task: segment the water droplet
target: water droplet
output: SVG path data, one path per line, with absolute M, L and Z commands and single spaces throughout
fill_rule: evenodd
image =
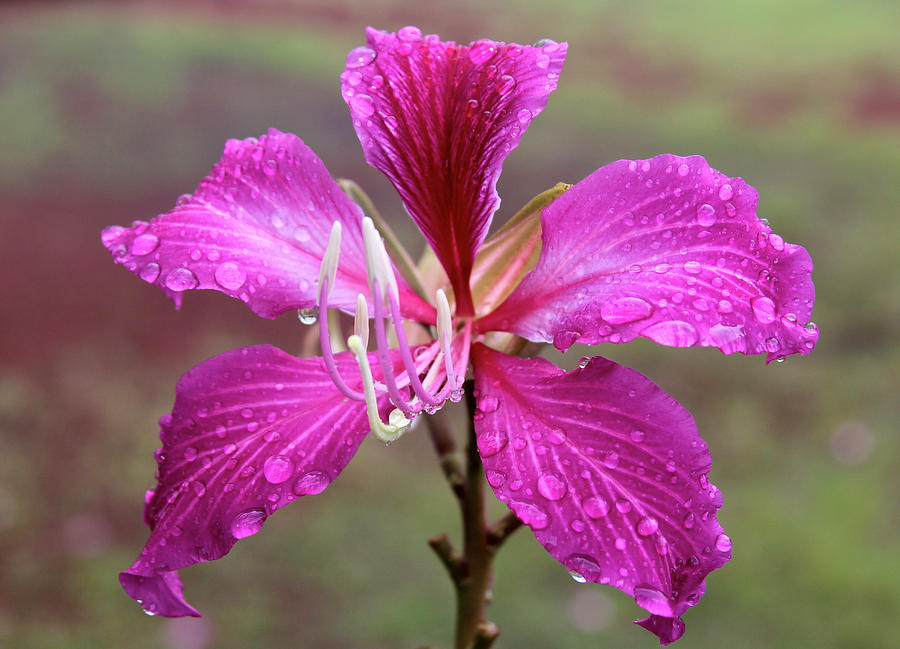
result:
M 679 176 L 684 177 L 688 175 L 690 171 L 689 165 L 683 163 L 678 166 L 677 172 Z
M 583 532 L 586 528 L 585 522 L 579 519 L 573 519 L 570 523 L 570 527 L 574 532 L 579 533 Z
M 684 264 L 684 269 L 687 273 L 696 275 L 702 272 L 703 268 L 700 262 L 695 260 L 691 260 Z
M 597 519 L 606 516 L 609 510 L 609 503 L 602 497 L 597 495 L 586 498 L 582 503 L 582 507 L 587 516 L 593 519 Z
M 413 41 L 420 40 L 422 36 L 421 30 L 417 27 L 409 25 L 402 28 L 397 32 L 398 39 L 402 41 Z
M 711 227 L 716 221 L 715 208 L 711 205 L 706 203 L 697 208 L 697 223 L 703 227 Z
M 290 478 L 294 471 L 294 465 L 291 459 L 283 455 L 273 455 L 266 460 L 263 467 L 263 472 L 267 481 L 273 484 L 279 484 L 284 482 Z
M 502 451 L 508 445 L 508 437 L 506 431 L 502 430 L 489 430 L 478 435 L 477 441 L 480 454 L 484 457 L 490 457 Z
M 478 410 L 484 413 L 490 413 L 496 411 L 499 407 L 499 400 L 496 396 L 490 395 L 485 395 L 478 398 L 477 405 Z
M 607 454 L 603 461 L 605 466 L 610 469 L 613 469 L 617 467 L 619 463 L 620 457 L 618 453 L 614 451 Z
M 692 512 L 688 512 L 684 517 L 682 522 L 684 527 L 687 529 L 693 528 L 695 524 L 695 516 Z
M 641 430 L 636 429 L 630 432 L 630 439 L 636 443 L 641 443 L 645 438 L 645 432 Z
M 520 124 L 525 125 L 529 123 L 532 120 L 533 116 L 532 112 L 528 108 L 523 108 L 518 111 L 517 115 L 517 119 Z
M 496 51 L 496 46 L 494 42 L 484 40 L 472 44 L 468 52 L 468 57 L 473 64 L 479 65 L 484 63 L 492 57 Z
M 142 256 L 147 255 L 154 251 L 159 246 L 159 240 L 157 236 L 151 233 L 146 233 L 138 236 L 132 241 L 130 253 L 135 256 Z
M 587 582 L 587 579 L 575 570 L 570 570 L 569 572 L 570 576 L 576 583 L 583 584 Z
M 153 283 L 159 277 L 160 271 L 160 267 L 156 262 L 151 262 L 142 268 L 139 273 L 139 277 L 146 282 Z
M 550 517 L 544 510 L 537 506 L 530 503 L 520 502 L 509 502 L 519 519 L 534 530 L 541 530 L 547 528 L 550 523 Z
M 253 535 L 260 531 L 267 517 L 265 511 L 257 508 L 247 510 L 236 515 L 232 521 L 231 526 L 231 534 L 236 539 L 242 539 Z
M 621 537 L 617 537 L 614 544 L 617 550 L 624 551 L 627 546 L 627 542 L 625 538 Z
M 201 481 L 197 480 L 192 482 L 191 486 L 194 492 L 197 497 L 203 497 L 206 493 L 206 485 Z
M 316 324 L 320 310 L 315 306 L 314 308 L 302 309 L 298 310 L 298 318 L 301 324 L 308 325 Z
M 600 579 L 602 570 L 597 561 L 588 555 L 580 554 L 572 554 L 562 562 L 570 571 L 570 575 L 579 583 L 584 583 L 587 581 L 596 582 Z
M 193 447 L 187 447 L 184 451 L 184 459 L 187 461 L 191 461 L 195 460 L 198 454 L 197 448 Z
M 717 549 L 722 552 L 730 552 L 732 548 L 732 541 L 729 536 L 723 533 L 717 536 L 715 544 Z
M 537 68 L 544 69 L 548 68 L 550 61 L 550 57 L 547 55 L 542 53 L 537 56 L 535 61 L 535 65 Z
M 652 517 L 648 516 L 639 520 L 636 526 L 637 533 L 642 536 L 648 536 L 654 533 L 658 530 L 658 521 Z
M 246 274 L 235 262 L 225 262 L 217 267 L 214 274 L 217 282 L 224 288 L 230 290 L 237 290 L 243 285 L 246 279 Z
M 723 184 L 720 188 L 718 194 L 720 200 L 725 201 L 729 201 L 733 197 L 734 193 L 732 186 L 729 184 Z
M 616 508 L 618 512 L 622 514 L 626 514 L 630 512 L 633 508 L 632 503 L 628 500 L 623 498 L 616 501 Z
M 751 299 L 751 304 L 755 318 L 761 324 L 771 324 L 776 318 L 776 310 L 774 302 L 768 297 L 763 296 Z
M 498 83 L 496 90 L 501 97 L 505 96 L 511 92 L 516 86 L 516 80 L 510 75 L 506 74 L 501 76 L 497 79 Z
M 659 344 L 678 347 L 686 347 L 694 345 L 698 339 L 698 334 L 695 328 L 689 323 L 682 321 L 674 320 L 659 322 L 643 330 L 641 334 Z
M 351 68 L 361 68 L 371 63 L 376 57 L 376 52 L 372 49 L 366 46 L 362 46 L 355 48 L 348 53 L 346 60 L 346 67 Z
M 171 271 L 166 277 L 165 284 L 168 289 L 176 292 L 180 292 L 195 288 L 199 285 L 199 281 L 193 272 L 189 268 L 180 267 Z
M 486 474 L 488 482 L 492 488 L 498 488 L 502 486 L 505 482 L 506 478 L 506 474 L 500 471 L 492 470 L 487 470 Z
M 555 472 L 545 472 L 540 475 L 537 482 L 538 492 L 548 500 L 555 501 L 562 499 L 566 495 L 567 489 L 567 484 L 564 478 L 559 474 Z
M 369 95 L 363 94 L 359 94 L 351 98 L 350 103 L 350 107 L 354 112 L 357 117 L 363 118 L 367 118 L 374 114 L 375 110 L 375 104 L 373 100 Z
M 601 317 L 610 324 L 617 325 L 632 322 L 646 318 L 652 313 L 653 309 L 652 305 L 642 298 L 625 296 L 616 298 L 605 302 L 601 307 Z
M 313 495 L 323 492 L 330 482 L 329 476 L 324 472 L 317 470 L 310 470 L 302 475 L 293 483 L 292 490 L 296 496 Z

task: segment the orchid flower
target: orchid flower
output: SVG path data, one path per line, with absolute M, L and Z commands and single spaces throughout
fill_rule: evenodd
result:
M 700 156 L 622 160 L 603 166 L 573 186 L 559 185 L 540 195 L 489 240 L 485 238 L 500 201 L 495 186 L 504 162 L 556 87 L 568 45 L 547 40 L 530 47 L 484 40 L 461 46 L 407 26 L 395 34 L 368 29 L 366 45 L 350 51 L 340 84 L 367 161 L 388 177 L 431 248 L 417 268 L 382 223 L 365 215 L 299 137 L 272 129 L 259 138 L 227 141 L 223 156 L 196 190 L 153 221 L 105 229 L 102 240 L 117 262 L 167 293 L 178 304 L 189 289 L 214 289 L 241 300 L 266 319 L 297 309 L 308 322 L 319 316 L 321 358 L 298 358 L 267 345 L 232 350 L 198 365 L 180 380 L 172 413 L 161 418 L 158 485 L 146 495 L 145 521 L 152 533 L 136 562 L 119 576 L 124 589 L 150 613 L 168 616 L 200 615 L 183 598 L 179 569 L 224 556 L 236 541 L 256 533 L 275 510 L 305 495 L 318 494 L 343 470 L 369 432 L 389 443 L 450 401 L 460 401 L 467 375 L 474 378 L 474 431 L 488 484 L 550 554 L 581 580 L 611 585 L 630 595 L 650 616 L 638 622 L 668 644 L 683 635 L 682 614 L 704 594 L 706 576 L 730 560 L 732 543 L 715 517 L 723 498 L 708 477 L 712 458 L 689 412 L 642 374 L 600 357 L 584 358 L 572 372 L 520 353 L 547 342 L 564 352 L 574 344 L 623 343 L 642 336 L 663 345 L 718 347 L 723 353 L 766 354 L 768 361 L 813 350 L 819 333 L 810 320 L 814 297 L 809 254 L 776 234 L 756 215 L 758 193 L 742 180 L 713 170 Z M 344 341 L 332 314 L 353 314 L 355 332 Z

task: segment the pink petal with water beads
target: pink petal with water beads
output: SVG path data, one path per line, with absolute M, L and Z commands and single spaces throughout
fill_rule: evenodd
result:
M 454 289 L 457 315 L 473 315 L 469 279 L 476 250 L 486 234 L 499 200 L 495 187 L 505 157 L 518 143 L 534 117 L 544 109 L 548 96 L 555 89 L 568 46 L 549 41 L 534 47 L 483 40 L 464 46 L 423 35 L 416 27 L 405 27 L 396 34 L 367 29 L 367 45 L 351 51 L 341 78 L 343 98 L 347 101 L 367 161 L 387 175 L 399 192 L 408 211 L 438 255 Z
M 158 485 L 148 496 L 144 519 L 152 533 L 136 562 L 119 576 L 124 589 L 150 613 L 171 616 L 199 615 L 182 597 L 182 587 L 176 571 L 202 561 L 216 560 L 226 554 L 237 540 L 256 534 L 271 513 L 302 496 L 321 493 L 348 463 L 369 431 L 364 403 L 346 400 L 336 389 L 318 358 L 299 359 L 268 345 L 234 350 L 210 359 L 188 372 L 178 384 L 173 412 L 160 420 L 162 448 L 157 451 Z M 336 354 L 336 366 L 351 385 L 359 387 L 359 368 L 350 353 Z M 382 398 L 382 417 L 390 410 Z
M 765 353 L 770 361 L 793 353 L 809 354 L 818 339 L 818 330 L 809 322 L 814 300 L 811 257 L 803 247 L 787 243 L 756 216 L 758 193 L 741 179 L 729 177 L 711 168 L 701 156 L 662 155 L 643 161 L 622 160 L 602 167 L 558 198 L 542 214 L 542 251 L 538 264 L 502 306 L 479 322 L 479 328 L 509 331 L 535 341 L 546 341 L 565 351 L 572 343 L 626 342 L 640 335 L 669 346 L 714 346 L 726 353 Z
M 475 424 L 479 449 L 492 490 L 529 527 L 548 552 L 567 567 L 577 580 L 611 585 L 634 597 L 637 603 L 655 616 L 675 621 L 703 595 L 705 576 L 731 559 L 731 543 L 715 517 L 722 503 L 721 493 L 708 481 L 711 457 L 689 412 L 644 376 L 598 356 L 568 374 L 543 359 L 519 359 L 478 344 L 472 347 L 478 405 Z
M 359 207 L 347 197 L 327 171 L 320 159 L 296 136 L 272 129 L 263 137 L 229 141 L 219 162 L 191 195 L 183 196 L 172 210 L 147 222 L 137 221 L 130 228 L 110 227 L 103 232 L 103 242 L 117 262 L 148 282 L 159 286 L 180 305 L 183 292 L 192 289 L 213 289 L 242 300 L 259 315 L 272 319 L 285 311 L 316 308 L 316 279 L 334 220 L 343 225 L 342 256 L 329 305 L 351 312 L 355 309 L 357 293 L 367 291 Z M 400 286 L 407 316 L 433 321 L 433 310 L 405 285 Z

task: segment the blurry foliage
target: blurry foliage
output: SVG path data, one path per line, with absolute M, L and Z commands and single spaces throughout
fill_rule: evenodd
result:
M 808 246 L 815 262 L 821 344 L 813 355 L 766 367 L 759 358 L 725 357 L 715 351 L 662 349 L 646 341 L 594 350 L 646 373 L 693 411 L 715 457 L 712 476 L 727 498 L 720 517 L 736 543 L 734 561 L 709 578 L 707 598 L 688 614 L 684 647 L 881 647 L 896 642 L 889 621 L 900 608 L 900 446 L 896 434 L 900 380 L 900 279 L 896 251 L 900 235 L 900 42 L 896 38 L 897 5 L 889 1 L 624 3 L 577 0 L 552 6 L 520 0 L 407 5 L 398 1 L 348 2 L 265 0 L 250 9 L 240 3 L 65 5 L 3 5 L 0 14 L 0 255 L 5 261 L 0 382 L 0 645 L 25 648 L 380 647 L 447 646 L 452 624 L 452 590 L 424 540 L 442 530 L 456 534 L 455 506 L 433 462 L 426 436 L 414 432 L 387 450 L 370 442 L 327 493 L 289 508 L 268 522 L 265 533 L 241 542 L 225 560 L 185 572 L 189 599 L 208 616 L 202 620 L 148 620 L 119 588 L 114 575 L 129 564 L 143 543 L 142 492 L 151 485 L 157 417 L 169 409 L 177 377 L 200 360 L 235 346 L 269 342 L 295 352 L 303 335 L 291 317 L 267 323 L 218 295 L 189 295 L 177 314 L 163 296 L 112 265 L 98 241 L 101 226 L 154 216 L 192 188 L 218 157 L 225 138 L 257 135 L 270 125 L 300 134 L 336 174 L 357 178 L 389 212 L 403 212 L 387 181 L 364 164 L 337 86 L 346 51 L 362 41 L 364 24 L 394 29 L 410 22 L 462 42 L 485 36 L 529 42 L 545 35 L 571 41 L 569 61 L 549 106 L 504 167 L 500 222 L 540 188 L 578 179 L 616 158 L 701 153 L 726 173 L 741 174 L 761 192 L 760 212 L 784 238 Z M 525 530 L 500 554 L 491 615 L 503 628 L 500 648 L 653 647 L 654 639 L 627 623 L 640 612 L 630 599 L 611 589 L 576 585 Z M 861 450 L 843 457 L 833 449 L 838 430 L 851 430 Z

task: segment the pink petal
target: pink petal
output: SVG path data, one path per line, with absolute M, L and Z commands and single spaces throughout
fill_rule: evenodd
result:
M 731 559 L 731 543 L 715 517 L 723 498 L 707 477 L 712 460 L 689 412 L 640 373 L 596 356 L 581 369 L 566 373 L 543 359 L 519 359 L 477 344 L 473 349 L 478 410 L 475 421 L 478 444 L 489 482 L 497 496 L 528 526 L 551 555 L 584 580 L 613 585 L 628 594 L 653 615 L 676 620 L 703 595 L 705 576 Z
M 340 264 L 330 306 L 354 312 L 357 292 L 368 294 L 361 228 L 362 211 L 341 190 L 316 155 L 296 136 L 270 129 L 267 135 L 243 140 L 229 140 L 222 157 L 192 195 L 184 195 L 171 211 L 147 222 L 136 221 L 130 228 L 110 227 L 103 232 L 103 242 L 116 260 L 144 280 L 160 287 L 180 305 L 183 291 L 191 289 L 214 289 L 242 300 L 262 317 L 273 318 L 288 310 L 315 308 L 319 270 L 333 221 L 341 221 L 343 231 Z M 407 315 L 433 321 L 433 309 L 401 283 L 401 300 Z
M 505 156 L 517 145 L 532 119 L 544 109 L 548 96 L 555 89 L 568 45 L 551 42 L 533 47 L 482 40 L 463 47 L 431 35 L 423 37 L 416 27 L 405 27 L 396 34 L 367 29 L 368 45 L 354 49 L 348 56 L 346 70 L 341 76 L 343 96 L 349 106 L 367 161 L 388 176 L 400 194 L 408 210 L 436 252 L 451 281 L 460 315 L 474 314 L 468 279 L 475 255 L 500 201 L 495 188 Z
M 208 360 L 188 372 L 179 382 L 173 412 L 160 420 L 163 447 L 157 451 L 158 486 L 149 494 L 144 516 L 152 534 L 136 562 L 119 576 L 124 589 L 149 612 L 170 616 L 199 615 L 181 596 L 182 585 L 175 571 L 194 564 L 223 557 L 237 540 L 257 533 L 272 512 L 304 495 L 320 493 L 342 471 L 369 430 L 364 404 L 346 399 L 337 391 L 318 358 L 298 359 L 268 345 L 234 350 Z M 359 385 L 359 369 L 348 352 L 336 356 L 337 365 L 350 385 Z
M 647 161 L 619 161 L 598 169 L 551 204 L 542 214 L 543 244 L 540 260 L 506 302 L 479 323 L 481 330 L 502 329 L 536 341 L 551 342 L 562 351 L 574 343 L 626 342 L 640 335 L 670 346 L 714 346 L 726 353 L 767 353 L 770 360 L 794 353 L 810 353 L 818 339 L 818 330 L 809 322 L 814 300 L 811 257 L 803 247 L 787 243 L 756 216 L 758 193 L 740 178 L 730 178 L 713 169 L 699 156 L 661 155 Z

